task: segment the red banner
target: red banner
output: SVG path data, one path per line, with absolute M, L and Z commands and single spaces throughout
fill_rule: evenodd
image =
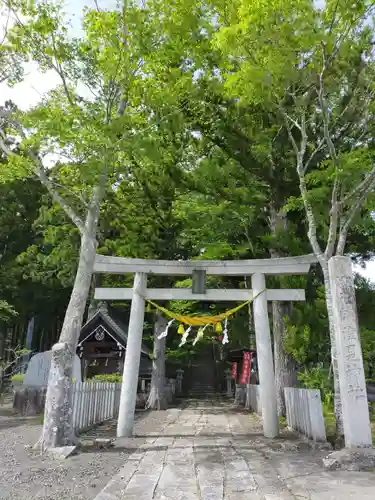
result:
M 241 375 L 239 380 L 239 384 L 245 385 L 249 383 L 250 375 L 250 367 L 251 363 L 250 354 L 249 352 L 244 352 L 243 357 L 242 368 Z
M 236 380 L 237 378 L 237 363 L 233 363 L 232 366 L 232 380 Z

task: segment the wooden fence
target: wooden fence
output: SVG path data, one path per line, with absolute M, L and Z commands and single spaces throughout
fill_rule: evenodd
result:
M 74 382 L 72 393 L 73 423 L 74 429 L 77 435 L 95 425 L 110 419 L 117 418 L 118 414 L 121 390 L 121 383 L 105 383 L 83 382 L 84 383 Z
M 107 420 L 118 418 L 121 390 L 121 383 L 72 382 L 72 417 L 73 425 L 76 435 L 84 431 Z M 13 408 L 19 412 L 22 416 L 27 416 L 44 413 L 44 409 L 47 387 L 41 387 L 39 388 L 22 386 L 14 393 L 13 400 Z M 173 378 L 166 381 L 165 392 L 168 402 L 172 402 L 175 396 L 176 382 Z M 137 394 L 136 408 L 144 408 L 147 397 L 147 393 Z
M 288 426 L 293 429 L 316 441 L 326 441 L 326 433 L 321 400 L 321 395 L 319 390 L 313 390 L 294 388 L 284 388 L 287 418 Z
M 245 408 L 251 410 L 261 416 L 262 412 L 261 404 L 260 399 L 260 385 L 250 384 L 249 383 L 246 387 L 246 399 Z

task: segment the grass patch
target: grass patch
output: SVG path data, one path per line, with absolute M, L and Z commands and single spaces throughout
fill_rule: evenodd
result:
M 287 421 L 285 417 L 284 416 L 280 416 L 279 419 L 279 423 L 281 428 L 285 428 L 287 425 Z
M 24 374 L 16 374 L 11 377 L 12 384 L 22 384 L 24 380 Z
M 325 422 L 326 431 L 327 437 L 327 441 L 334 443 L 336 442 L 336 420 L 335 415 L 333 409 L 325 404 L 323 404 L 323 414 Z M 373 410 L 370 414 L 372 434 L 373 443 L 375 443 L 375 413 Z

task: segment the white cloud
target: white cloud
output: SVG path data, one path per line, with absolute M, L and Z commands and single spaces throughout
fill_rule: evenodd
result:
M 11 100 L 16 103 L 19 108 L 26 110 L 41 100 L 42 96 L 54 88 L 60 83 L 58 75 L 52 71 L 42 74 L 38 69 L 36 64 L 27 64 L 25 67 L 25 77 L 23 81 L 12 88 L 9 87 L 4 83 L 0 85 L 0 105 L 3 105 L 6 100 Z
M 375 283 L 375 260 L 370 260 L 372 261 L 367 262 L 364 270 L 361 266 L 354 266 L 354 270 L 371 281 Z

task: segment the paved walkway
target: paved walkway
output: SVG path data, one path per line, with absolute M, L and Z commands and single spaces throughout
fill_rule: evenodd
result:
M 140 446 L 129 457 L 120 471 L 94 500 L 294 500 L 348 500 L 352 499 L 371 500 L 375 499 L 375 473 L 324 472 L 321 465 L 321 459 L 327 452 L 315 451 L 292 435 L 285 434 L 279 439 L 270 441 L 263 438 L 257 417 L 233 411 L 227 402 L 190 401 L 184 410 L 172 409 L 167 411 L 163 430 L 137 436 L 131 440 L 120 440 L 116 446 L 137 447 L 138 439 Z

